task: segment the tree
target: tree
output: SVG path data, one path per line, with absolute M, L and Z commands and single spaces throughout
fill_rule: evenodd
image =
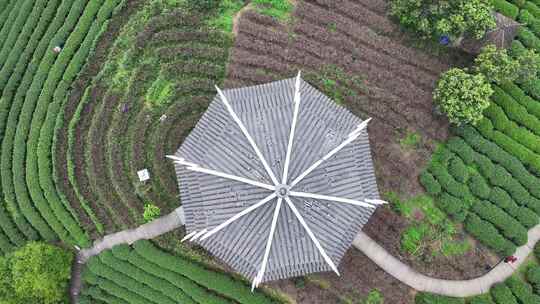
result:
M 492 13 L 493 8 L 490 0 L 460 0 L 444 1 L 422 0 L 392 0 L 390 7 L 390 14 L 396 17 L 402 25 L 419 33 L 425 38 L 435 38 L 443 36 L 449 36 L 452 40 L 464 35 L 479 39 L 483 37 L 487 31 L 496 27 L 496 23 Z
M 489 105 L 489 99 L 493 92 L 493 90 L 487 81 L 485 76 L 481 74 L 471 74 L 459 68 L 452 68 L 443 74 L 437 83 L 437 86 L 434 93 L 434 100 L 439 109 L 447 115 L 451 123 L 458 125 L 469 123 L 475 124 L 483 118 L 482 113 Z
M 516 59 L 519 63 L 520 67 L 518 74 L 517 81 L 523 83 L 537 78 L 538 74 L 540 70 L 540 56 L 535 50 L 531 49 L 526 49 L 525 51 L 518 55 Z
M 476 57 L 474 62 L 475 64 L 474 70 L 479 73 L 482 73 L 490 82 L 494 82 L 499 84 L 516 80 L 518 78 L 520 70 L 520 65 L 519 61 L 509 56 L 506 49 L 499 49 L 494 45 L 490 44 L 481 49 L 481 53 Z
M 497 49 L 495 45 L 487 45 L 482 50 L 480 54 L 476 57 L 474 71 L 484 74 L 488 80 L 500 84 L 506 82 L 510 82 L 514 81 L 523 82 L 536 78 L 538 71 L 540 68 L 540 56 L 533 50 L 526 50 L 512 57 L 508 53 L 506 49 Z
M 157 206 L 151 203 L 147 203 L 146 205 L 145 203 L 143 217 L 144 219 L 147 223 L 152 221 L 160 216 L 161 212 L 160 208 Z
M 61 248 L 48 244 L 36 242 L 31 242 L 13 253 L 3 258 L 0 258 L 0 303 L 4 304 L 33 303 L 53 304 L 67 302 L 67 296 L 66 291 L 71 272 L 71 265 L 73 258 L 73 254 Z

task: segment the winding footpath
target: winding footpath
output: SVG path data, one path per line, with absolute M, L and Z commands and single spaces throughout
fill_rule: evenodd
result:
M 540 239 L 540 224 L 528 231 L 528 243 L 518 248 L 514 255 L 519 259 L 513 264 L 501 263 L 481 277 L 469 280 L 446 280 L 429 277 L 418 272 L 389 253 L 363 232 L 359 233 L 353 241 L 353 246 L 361 251 L 386 272 L 405 284 L 417 290 L 455 297 L 467 297 L 488 292 L 493 284 L 503 281 L 512 275 L 533 251 L 535 245 Z M 183 226 L 184 215 L 181 207 L 169 214 L 137 228 L 114 233 L 94 242 L 94 246 L 80 251 L 77 257 L 72 275 L 71 288 L 72 303 L 75 303 L 81 288 L 81 281 L 80 277 L 82 266 L 89 258 L 116 245 L 125 243 L 130 244 L 142 239 L 150 239 Z

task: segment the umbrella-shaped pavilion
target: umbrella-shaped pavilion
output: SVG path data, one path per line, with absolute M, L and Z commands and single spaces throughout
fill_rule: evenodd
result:
M 261 282 L 331 270 L 339 274 L 337 266 L 355 236 L 371 216 L 377 205 L 386 203 L 379 198 L 371 155 L 367 130 L 369 119 L 363 121 L 303 80 L 298 73 L 298 77 L 250 87 L 222 91 L 216 87 L 218 93 L 196 126 L 175 154 L 168 157 L 174 160 L 185 217 L 186 233 L 184 240 L 195 242 L 239 272 L 252 280 L 254 289 Z

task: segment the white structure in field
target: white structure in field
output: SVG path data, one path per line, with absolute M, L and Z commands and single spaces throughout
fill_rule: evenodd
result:
M 148 170 L 146 169 L 142 169 L 144 170 L 139 170 L 137 173 L 139 180 L 139 181 L 144 182 L 150 179 L 150 175 Z
M 313 272 L 331 270 L 339 275 L 337 265 L 360 229 L 367 221 L 378 205 L 386 203 L 379 199 L 370 151 L 367 128 L 370 119 L 362 121 L 302 80 L 299 72 L 298 77 L 257 86 L 223 91 L 216 87 L 218 94 L 193 131 L 186 139 L 175 155 L 168 156 L 175 164 L 186 223 L 187 234 L 182 241 L 188 240 L 196 242 L 252 280 L 254 288 L 264 281 L 302 275 Z

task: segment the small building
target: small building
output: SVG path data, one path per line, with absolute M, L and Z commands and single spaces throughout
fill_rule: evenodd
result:
M 484 46 L 491 44 L 495 45 L 498 49 L 506 49 L 510 47 L 519 30 L 521 24 L 512 19 L 505 16 L 499 13 L 494 13 L 494 17 L 497 25 L 495 29 L 488 31 L 482 39 L 475 39 L 471 37 L 467 37 L 459 39 L 452 44 L 453 46 L 461 49 L 468 53 L 475 54 L 479 54 Z
M 337 266 L 361 228 L 366 224 L 378 205 L 386 203 L 380 200 L 371 155 L 367 129 L 368 120 L 362 120 L 340 106 L 303 80 L 298 77 L 256 86 L 222 91 L 218 89 L 218 94 L 194 129 L 175 154 L 168 157 L 174 160 L 185 218 L 186 234 L 183 240 L 195 242 L 254 282 L 253 288 L 262 282 L 304 275 L 314 272 L 331 271 L 338 273 Z

